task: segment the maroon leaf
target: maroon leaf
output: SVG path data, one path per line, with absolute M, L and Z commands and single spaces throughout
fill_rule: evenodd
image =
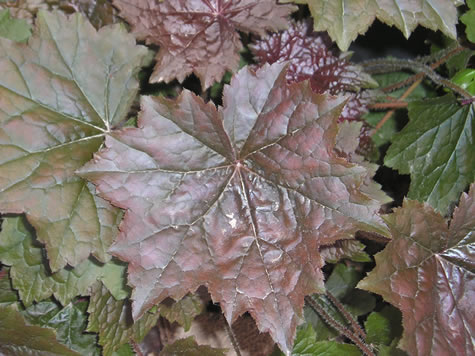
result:
M 409 354 L 418 356 L 457 355 L 473 355 L 475 326 L 473 303 L 475 299 L 475 233 L 475 206 L 474 201 L 475 185 L 472 185 L 469 194 L 463 194 L 459 206 L 455 211 L 449 226 L 443 217 L 428 205 L 407 199 L 402 206 L 386 218 L 394 238 L 382 252 L 376 255 L 376 268 L 357 286 L 382 295 L 384 299 L 396 306 L 402 311 L 404 332 L 401 344 Z
M 239 51 L 243 48 L 237 31 L 252 32 L 263 35 L 269 30 L 279 30 L 287 27 L 287 16 L 297 8 L 290 5 L 277 5 L 275 0 L 170 0 L 159 2 L 155 0 L 114 0 L 114 4 L 120 9 L 122 15 L 132 26 L 134 34 L 140 39 L 146 40 L 150 44 L 156 44 L 160 45 L 156 66 L 151 78 L 151 82 L 170 81 L 176 78 L 181 82 L 192 72 L 198 76 L 204 89 L 208 88 L 215 81 L 219 81 L 227 70 L 233 72 L 238 69 L 239 61 Z
M 78 173 L 96 183 L 99 194 L 114 204 L 127 210 L 120 228 L 121 232 L 111 252 L 129 263 L 129 282 L 133 287 L 133 314 L 136 319 L 149 308 L 169 296 L 177 300 L 201 285 L 206 285 L 214 301 L 220 303 L 226 318 L 231 324 L 241 313 L 250 312 L 262 332 L 268 331 L 281 348 L 288 353 L 302 312 L 305 295 L 323 291 L 322 259 L 318 248 L 341 239 L 350 239 L 358 229 L 386 234 L 386 227 L 378 215 L 379 201 L 359 190 L 367 185 L 367 168 L 351 163 L 334 152 L 337 121 L 342 105 L 342 99 L 313 93 L 306 82 L 287 86 L 283 64 L 265 65 L 257 74 L 246 67 L 241 70 L 224 90 L 224 107 L 217 108 L 186 90 L 174 101 L 158 97 L 144 97 L 137 128 L 128 128 L 111 134 L 106 140 L 106 147 Z

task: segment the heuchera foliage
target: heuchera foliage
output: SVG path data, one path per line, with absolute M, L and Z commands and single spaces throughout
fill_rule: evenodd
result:
M 427 204 L 406 200 L 401 208 L 395 209 L 394 213 L 386 217 L 393 239 L 382 252 L 376 255 L 376 267 L 366 278 L 359 283 L 359 287 L 379 294 L 402 311 L 404 331 L 401 343 L 404 349 L 412 355 L 423 356 L 453 354 L 466 356 L 473 355 L 474 347 L 475 320 L 473 316 L 473 301 L 475 297 L 475 260 L 474 249 L 475 237 L 473 233 L 475 226 L 475 185 L 472 186 L 468 194 L 463 193 L 459 205 L 455 210 L 449 226 L 447 221 Z
M 367 174 L 366 168 L 351 163 L 334 152 L 337 122 L 342 107 L 341 100 L 313 93 L 307 83 L 288 86 L 284 64 L 265 65 L 255 73 L 246 67 L 236 74 L 224 92 L 223 107 L 218 108 L 185 90 L 175 101 L 144 96 L 137 128 L 128 128 L 115 132 L 106 138 L 106 147 L 78 173 L 95 183 L 100 195 L 127 211 L 121 226 L 121 232 L 111 249 L 112 253 L 129 263 L 129 282 L 133 287 L 133 315 L 138 317 L 155 304 L 167 297 L 179 299 L 202 284 L 206 285 L 214 301 L 219 302 L 230 324 L 246 311 L 251 313 L 261 331 L 268 331 L 283 351 L 289 352 L 306 295 L 323 290 L 323 277 L 320 270 L 324 263 L 317 249 L 341 239 L 350 239 L 357 230 L 367 230 L 386 234 L 386 227 L 377 214 L 381 202 L 372 197 L 380 192 L 374 185 L 363 194 Z
M 121 10 L 120 14 L 132 25 L 133 33 L 140 39 L 146 40 L 148 44 L 156 44 L 161 46 L 156 58 L 157 63 L 151 78 L 151 82 L 170 81 L 176 79 L 181 82 L 191 73 L 196 74 L 200 80 L 203 89 L 209 88 L 215 81 L 220 81 L 226 70 L 234 72 L 238 69 L 239 59 L 239 52 L 243 47 L 237 31 L 256 33 L 263 36 L 267 30 L 278 30 L 287 27 L 287 16 L 297 8 L 290 5 L 278 5 L 275 0 L 170 0 L 159 2 L 152 0 L 114 0 L 114 4 Z

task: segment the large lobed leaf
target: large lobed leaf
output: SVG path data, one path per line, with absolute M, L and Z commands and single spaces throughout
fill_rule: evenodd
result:
M 419 24 L 435 31 L 440 30 L 450 37 L 456 38 L 457 11 L 456 6 L 463 4 L 463 0 L 400 0 L 396 1 L 384 0 L 279 0 L 283 3 L 293 2 L 300 4 L 307 4 L 314 19 L 314 27 L 316 31 L 328 31 L 330 36 L 342 50 L 347 50 L 351 42 L 360 34 L 364 34 L 369 27 L 376 18 L 389 25 L 394 25 L 408 38 L 412 32 Z
M 473 355 L 474 345 L 475 320 L 473 316 L 473 301 L 475 297 L 475 205 L 474 201 L 475 185 L 472 185 L 469 194 L 464 193 L 449 225 L 445 219 L 428 205 L 406 199 L 402 207 L 386 217 L 393 239 L 384 250 L 375 256 L 376 266 L 365 279 L 360 282 L 358 287 L 380 294 L 386 300 L 402 311 L 404 331 L 401 345 L 409 354 L 420 356 L 455 355 L 466 356 Z
M 408 194 L 409 198 L 427 202 L 442 214 L 446 214 L 449 210 L 450 204 L 457 201 L 461 192 L 465 190 L 469 184 L 475 180 L 475 148 L 474 135 L 475 129 L 473 125 L 474 115 L 474 105 L 461 106 L 452 94 L 440 98 L 410 102 L 409 107 L 409 117 L 410 121 L 401 132 L 394 136 L 393 143 L 389 149 L 385 158 L 385 164 L 390 167 L 398 169 L 401 173 L 411 173 L 411 186 Z
M 174 101 L 159 97 L 143 97 L 137 128 L 127 128 L 107 136 L 106 147 L 78 173 L 96 183 L 99 194 L 121 208 L 127 209 L 118 238 L 111 249 L 112 253 L 129 263 L 129 283 L 133 288 L 133 317 L 138 318 L 151 307 L 167 297 L 178 300 L 201 285 L 206 285 L 214 301 L 219 302 L 229 323 L 245 312 L 251 312 L 262 332 L 268 331 L 285 353 L 289 351 L 302 310 L 305 295 L 323 291 L 322 259 L 318 249 L 339 240 L 352 238 L 357 229 L 387 234 L 386 227 L 377 213 L 381 203 L 372 195 L 380 191 L 373 185 L 367 195 L 360 190 L 367 188 L 368 172 L 364 167 L 351 163 L 334 152 L 338 118 L 343 104 L 341 99 L 313 93 L 307 82 L 288 86 L 284 67 L 281 63 L 265 66 L 256 72 L 244 67 L 224 90 L 224 106 L 217 108 L 186 90 Z
M 209 88 L 215 81 L 220 81 L 226 71 L 234 72 L 238 69 L 239 61 L 239 52 L 243 47 L 237 31 L 256 33 L 260 35 L 265 35 L 266 31 L 275 31 L 287 27 L 287 16 L 297 8 L 290 5 L 277 5 L 275 0 L 169 0 L 160 2 L 156 0 L 114 0 L 113 3 L 121 10 L 121 15 L 132 25 L 133 33 L 140 39 L 145 40 L 150 44 L 157 44 L 161 46 L 156 58 L 157 62 L 155 69 L 151 77 L 151 82 L 170 82 L 176 78 L 181 82 L 191 73 L 196 74 L 200 80 L 203 89 Z
M 146 48 L 135 44 L 135 39 L 120 25 L 105 27 L 98 32 L 80 15 L 68 17 L 59 13 L 39 12 L 36 31 L 27 44 L 18 44 L 6 39 L 0 39 L 0 107 L 0 213 L 26 213 L 29 221 L 36 229 L 39 240 L 45 244 L 52 271 L 56 271 L 68 264 L 74 266 L 87 259 L 91 253 L 101 261 L 106 262 L 110 257 L 106 252 L 117 232 L 116 226 L 120 216 L 119 210 L 95 195 L 94 187 L 73 173 L 87 162 L 102 143 L 104 135 L 116 124 L 125 118 L 138 89 L 138 83 L 134 76 L 147 52 Z

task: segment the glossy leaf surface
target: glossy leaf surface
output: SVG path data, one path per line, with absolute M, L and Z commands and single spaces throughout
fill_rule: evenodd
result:
M 134 76 L 147 51 L 144 47 L 135 45 L 135 39 L 120 25 L 105 27 L 98 32 L 81 16 L 77 14 L 68 18 L 60 13 L 39 12 L 37 20 L 37 28 L 27 45 L 0 39 L 0 70 L 3 74 L 0 78 L 0 203 L 0 213 L 26 213 L 29 221 L 35 227 L 39 240 L 45 244 L 51 269 L 56 272 L 67 264 L 74 266 L 84 261 L 92 254 L 104 263 L 111 257 L 105 253 L 117 232 L 116 226 L 120 218 L 119 210 L 95 195 L 94 187 L 73 173 L 82 166 L 102 144 L 104 135 L 116 124 L 125 118 L 139 86 Z
M 411 186 L 408 194 L 409 198 L 427 202 L 442 214 L 446 214 L 449 210 L 450 204 L 455 202 L 459 199 L 459 195 L 475 180 L 475 146 L 474 135 L 475 129 L 473 125 L 474 117 L 474 105 L 461 106 L 452 95 L 409 103 L 409 117 L 410 121 L 401 132 L 394 136 L 393 143 L 389 149 L 385 158 L 385 165 L 397 169 L 404 174 L 411 173 Z
M 232 323 L 240 315 L 247 311 L 254 317 L 260 330 L 268 332 L 286 353 L 291 347 L 296 325 L 300 319 L 305 295 L 323 290 L 323 277 L 320 269 L 324 262 L 317 249 L 341 239 L 351 239 L 357 230 L 367 230 L 386 234 L 386 227 L 377 213 L 380 203 L 373 196 L 377 190 L 367 194 L 360 191 L 367 185 L 368 171 L 363 167 L 349 162 L 334 152 L 337 123 L 342 104 L 340 99 L 314 94 L 306 83 L 288 86 L 283 65 L 265 66 L 256 73 L 244 67 L 224 90 L 224 106 L 218 109 L 185 90 L 176 100 L 144 97 L 137 128 L 124 129 L 106 138 L 106 147 L 78 173 L 96 183 L 99 194 L 117 206 L 128 209 L 121 225 L 121 233 L 111 249 L 112 253 L 129 263 L 128 275 L 129 283 L 133 288 L 133 313 L 135 318 L 168 296 L 178 300 L 201 285 L 206 285 L 214 301 L 220 303 L 228 322 Z
M 380 0 L 281 0 L 281 2 L 291 2 L 308 5 L 314 20 L 314 27 L 316 31 L 328 31 L 330 36 L 342 50 L 347 50 L 352 41 L 356 39 L 359 33 L 363 35 L 376 18 L 391 26 L 395 26 L 408 38 L 414 29 L 419 25 L 435 30 L 439 30 L 452 38 L 456 38 L 457 11 L 456 6 L 461 4 L 461 0 L 400 0 L 396 1 Z
M 239 64 L 239 52 L 243 47 L 237 31 L 257 33 L 262 36 L 268 31 L 280 30 L 287 27 L 287 16 L 296 9 L 294 6 L 277 4 L 275 0 L 170 0 L 159 2 L 155 0 L 114 0 L 114 4 L 121 10 L 121 14 L 132 26 L 133 32 L 139 39 L 161 46 L 156 58 L 157 63 L 150 82 L 169 82 L 176 78 L 181 82 L 190 74 L 194 73 L 200 79 L 202 88 L 206 89 L 216 81 L 220 81 L 226 71 L 235 72 Z
M 469 194 L 463 194 L 459 204 L 455 211 L 449 227 L 444 218 L 429 206 L 415 201 L 405 200 L 404 205 L 386 218 L 391 230 L 393 239 L 382 252 L 376 255 L 376 267 L 366 278 L 359 283 L 358 287 L 380 294 L 386 300 L 402 311 L 404 331 L 401 345 L 409 354 L 418 356 L 452 354 L 467 356 L 473 354 L 474 346 L 475 319 L 473 317 L 473 301 L 475 297 L 475 205 L 474 200 L 475 188 L 473 184 Z

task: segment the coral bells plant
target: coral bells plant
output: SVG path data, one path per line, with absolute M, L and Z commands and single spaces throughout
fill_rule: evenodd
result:
M 471 309 L 474 288 L 474 168 L 472 46 L 462 30 L 455 32 L 458 13 L 463 16 L 467 31 L 473 31 L 467 9 L 457 2 L 435 5 L 437 11 L 427 12 L 426 0 L 411 7 L 356 0 L 354 10 L 364 8 L 375 15 L 360 18 L 337 11 L 332 1 L 290 4 L 273 1 L 230 0 L 50 1 L 43 4 L 26 1 L 4 4 L 0 14 L 0 355 L 36 354 L 61 355 L 424 355 L 472 355 L 474 324 Z M 402 30 L 406 36 L 418 25 L 440 30 L 453 39 L 435 37 L 432 51 L 409 59 L 377 58 L 354 64 L 346 50 L 350 42 L 366 30 L 375 17 Z M 379 152 L 372 156 L 360 147 L 370 144 Z M 394 18 L 394 6 L 398 7 L 403 16 Z

